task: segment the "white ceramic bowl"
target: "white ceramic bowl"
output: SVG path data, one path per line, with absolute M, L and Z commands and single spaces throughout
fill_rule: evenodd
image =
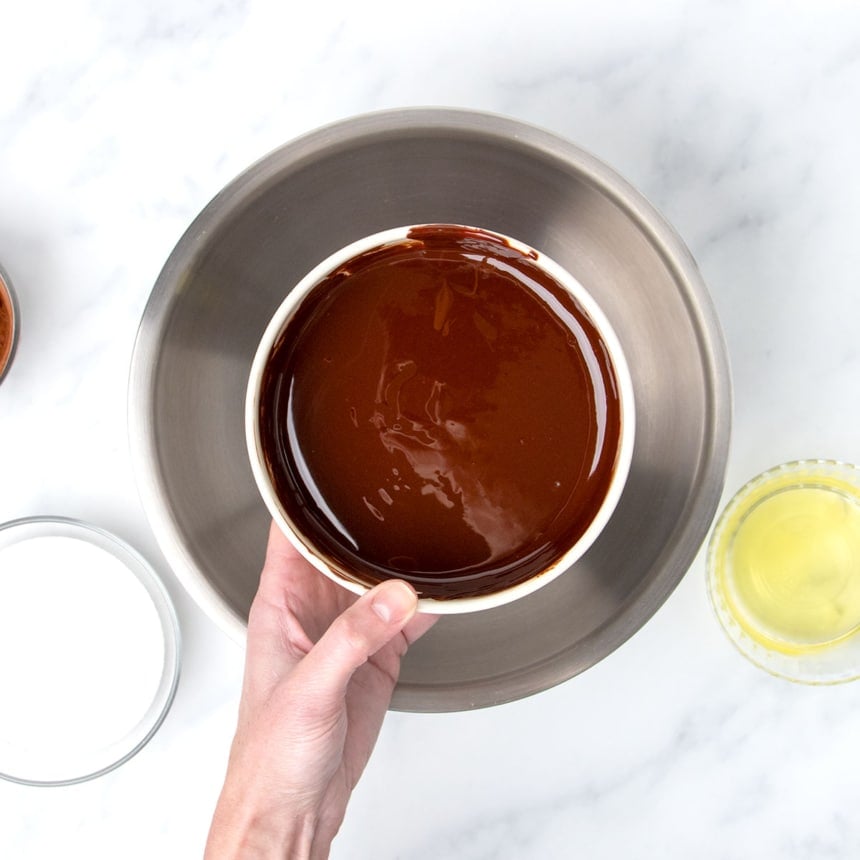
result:
M 500 238 L 513 248 L 533 257 L 536 264 L 571 294 L 593 323 L 607 349 L 617 381 L 621 418 L 619 441 L 614 469 L 606 495 L 592 520 L 580 538 L 550 567 L 515 585 L 486 594 L 440 599 L 425 597 L 419 599 L 419 610 L 439 614 L 464 613 L 501 606 L 533 592 L 557 577 L 573 565 L 594 542 L 610 519 L 623 490 L 632 458 L 635 426 L 633 387 L 628 367 L 618 339 L 601 309 L 582 285 L 554 261 L 513 238 L 479 228 L 468 227 Z M 343 574 L 315 546 L 312 539 L 298 528 L 279 499 L 266 466 L 260 434 L 260 398 L 264 369 L 275 344 L 306 296 L 329 275 L 348 261 L 373 249 L 408 238 L 411 231 L 429 225 L 410 225 L 380 232 L 358 240 L 335 252 L 312 269 L 288 294 L 268 324 L 255 354 L 247 388 L 245 416 L 246 440 L 252 469 L 257 486 L 268 509 L 277 524 L 298 550 L 314 567 L 340 585 L 359 595 L 367 590 L 367 586 Z

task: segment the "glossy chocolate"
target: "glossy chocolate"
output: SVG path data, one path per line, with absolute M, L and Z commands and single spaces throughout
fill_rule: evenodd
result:
M 513 586 L 553 566 L 584 532 L 601 506 L 614 472 L 620 437 L 620 406 L 614 372 L 605 347 L 592 322 L 572 296 L 528 255 L 490 233 L 461 227 L 435 225 L 413 229 L 409 237 L 359 255 L 328 276 L 304 298 L 273 348 L 263 376 L 260 410 L 263 453 L 278 496 L 302 537 L 346 577 L 368 584 L 395 576 L 410 581 L 422 596 L 440 599 L 485 594 Z

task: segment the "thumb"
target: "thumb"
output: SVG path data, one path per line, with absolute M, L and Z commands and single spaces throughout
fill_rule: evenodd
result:
M 388 580 L 374 587 L 335 619 L 301 664 L 300 670 L 307 673 L 307 682 L 313 685 L 317 705 L 321 711 L 326 712 L 340 707 L 350 680 L 355 671 L 400 633 L 416 612 L 418 596 L 411 586 L 401 580 Z

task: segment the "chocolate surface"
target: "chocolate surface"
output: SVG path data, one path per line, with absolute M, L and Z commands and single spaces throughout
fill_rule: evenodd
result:
M 345 576 L 368 584 L 392 577 L 407 579 L 422 596 L 443 599 L 498 591 L 521 582 L 552 566 L 586 530 L 604 499 L 614 471 L 620 436 L 620 407 L 614 371 L 601 338 L 583 309 L 534 259 L 495 235 L 463 227 L 436 225 L 411 230 L 409 237 L 359 255 L 330 274 L 303 299 L 272 351 L 263 376 L 260 405 L 261 439 L 266 463 L 281 503 L 305 540 Z

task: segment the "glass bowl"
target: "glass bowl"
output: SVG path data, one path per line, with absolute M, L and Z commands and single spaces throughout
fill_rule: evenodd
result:
M 176 615 L 166 589 L 150 565 L 130 547 L 104 530 L 71 519 L 42 517 L 16 520 L 0 526 L 0 687 L 5 695 L 0 718 L 0 777 L 31 785 L 65 785 L 84 781 L 111 771 L 139 752 L 151 739 L 163 721 L 174 698 L 180 670 L 180 634 Z
M 834 684 L 860 678 L 860 469 L 850 464 L 826 460 L 803 460 L 780 465 L 752 479 L 735 495 L 721 515 L 710 540 L 707 563 L 708 590 L 713 608 L 726 634 L 742 654 L 758 666 L 779 677 L 807 684 Z

